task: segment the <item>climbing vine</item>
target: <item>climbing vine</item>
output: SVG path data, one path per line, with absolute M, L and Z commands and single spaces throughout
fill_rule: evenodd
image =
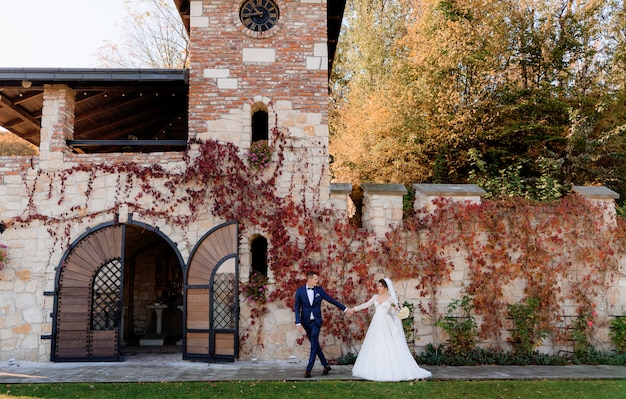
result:
M 483 339 L 494 339 L 501 344 L 506 320 L 509 315 L 507 308 L 512 302 L 510 291 L 514 287 L 523 287 L 523 291 L 516 293 L 521 302 L 532 297 L 538 300 L 538 328 L 550 332 L 553 340 L 567 340 L 572 336 L 563 333 L 566 313 L 571 311 L 574 317 L 586 314 L 600 302 L 607 308 L 606 294 L 619 272 L 619 254 L 623 253 L 624 227 L 621 219 L 615 227 L 603 221 L 604 210 L 577 195 L 573 194 L 553 203 L 539 203 L 518 198 L 499 200 L 485 200 L 480 204 L 460 203 L 440 199 L 435 201 L 436 210 L 432 212 L 421 212 L 406 220 L 403 227 L 388 235 L 387 247 L 393 249 L 405 263 L 400 267 L 393 268 L 390 272 L 398 278 L 418 278 L 421 295 L 430 301 L 430 306 L 420 308 L 424 313 L 436 318 L 438 288 L 449 283 L 450 274 L 463 262 L 468 265 L 468 274 L 464 283 L 464 291 L 473 298 L 474 312 L 481 317 L 480 333 Z
M 206 214 L 225 220 L 238 220 L 242 237 L 253 232 L 268 237 L 268 263 L 275 282 L 261 300 L 254 298 L 252 318 L 264 318 L 267 301 L 292 308 L 295 289 L 303 283 L 306 269 L 317 270 L 328 293 L 350 306 L 362 302 L 375 292 L 376 280 L 382 276 L 400 280 L 417 279 L 417 289 L 425 300 L 416 306 L 434 326 L 440 314 L 438 300 L 441 288 L 450 283 L 453 271 L 468 265 L 463 290 L 471 298 L 474 313 L 480 316 L 480 337 L 501 341 L 509 306 L 514 299 L 504 289 L 515 285 L 525 288 L 515 295 L 520 302 L 533 297 L 538 301 L 538 328 L 549 331 L 557 339 L 563 320 L 564 303 L 571 304 L 578 315 L 585 315 L 601 301 L 619 269 L 618 254 L 623 253 L 624 227 L 621 221 L 615 228 L 603 223 L 603 211 L 575 194 L 551 203 L 539 203 L 517 198 L 486 200 L 479 204 L 436 199 L 433 211 L 421 211 L 409 216 L 383 239 L 377 239 L 372 231 L 360 228 L 334 209 L 322 207 L 318 193 L 307 193 L 307 187 L 319 185 L 308 172 L 311 148 L 296 145 L 286 131 L 274 127 L 271 144 L 262 151 L 271 161 L 252 159 L 235 145 L 211 140 L 191 140 L 177 168 L 164 168 L 160 164 L 144 165 L 130 160 L 113 163 L 83 163 L 58 171 L 38 171 L 22 175 L 28 204 L 22 215 L 3 222 L 9 227 L 16 228 L 39 222 L 54 239 L 54 249 L 67 248 L 72 238 L 72 228 L 104 215 L 113 217 L 122 205 L 146 220 L 158 220 L 185 230 L 186 226 Z M 353 340 L 360 340 L 366 330 L 367 315 L 356 315 L 347 319 L 339 312 L 328 312 L 327 331 L 352 347 Z M 114 199 L 98 209 L 92 203 L 99 179 L 114 176 L 115 186 Z M 285 153 L 295 158 L 288 195 L 280 194 L 277 186 L 285 170 Z M 41 186 L 49 199 L 56 198 L 66 211 L 56 214 L 42 208 L 40 196 Z M 70 192 L 78 180 L 87 183 Z

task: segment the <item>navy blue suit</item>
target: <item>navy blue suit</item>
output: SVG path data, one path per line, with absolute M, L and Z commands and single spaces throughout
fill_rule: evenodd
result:
M 296 290 L 294 307 L 296 324 L 301 324 L 305 330 L 311 345 L 309 361 L 306 370 L 311 372 L 317 355 L 324 367 L 330 366 L 322 351 L 319 344 L 319 335 L 323 319 L 321 309 L 321 303 L 323 299 L 343 310 L 347 309 L 344 305 L 333 298 L 325 292 L 323 288 L 317 286 L 313 288 L 314 296 L 313 302 L 311 305 L 307 292 L 306 284 Z M 311 320 L 311 313 L 313 317 Z

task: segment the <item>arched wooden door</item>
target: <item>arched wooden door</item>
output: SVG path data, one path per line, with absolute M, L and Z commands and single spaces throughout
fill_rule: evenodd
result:
M 55 317 L 53 325 L 53 347 L 51 361 L 120 361 L 120 347 L 119 342 L 121 319 L 121 302 L 123 266 L 123 247 L 124 225 L 113 225 L 91 232 L 75 244 L 68 252 L 61 264 L 61 270 L 57 275 L 55 309 Z
M 184 340 L 183 359 L 211 362 L 233 362 L 238 356 L 239 343 L 238 320 L 239 309 L 238 298 L 238 225 L 235 220 L 216 227 L 207 233 L 198 243 L 192 252 L 188 264 L 184 290 L 185 294 L 184 319 Z

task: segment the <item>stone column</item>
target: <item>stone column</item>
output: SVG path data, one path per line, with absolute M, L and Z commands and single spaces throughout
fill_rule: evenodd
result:
M 74 135 L 75 105 L 75 92 L 69 86 L 61 84 L 48 84 L 44 86 L 44 98 L 43 105 L 40 138 L 40 160 L 42 169 L 59 169 L 63 167 L 63 159 L 66 152 L 70 152 L 65 141 L 73 139 Z
M 352 191 L 352 185 L 349 183 L 330 183 L 330 205 L 333 207 L 335 215 L 339 218 L 347 219 L 353 216 L 356 210 L 350 195 Z
M 600 300 L 596 309 L 601 318 L 607 317 L 607 321 L 626 312 L 626 268 L 624 255 L 619 255 L 619 270 L 605 294 L 606 302 Z M 600 186 L 573 186 L 572 191 L 582 196 L 602 212 L 602 220 L 601 228 L 608 229 L 617 225 L 617 220 L 615 200 L 619 198 L 619 194 L 606 187 Z M 612 349 L 608 336 L 609 334 L 608 323 L 599 323 L 596 335 L 600 341 L 599 349 L 605 351 Z
M 604 222 L 610 226 L 615 226 L 617 222 L 616 219 L 616 213 L 615 200 L 619 198 L 619 194 L 616 192 L 606 187 L 588 186 L 573 186 L 572 191 L 582 196 L 588 200 L 594 205 L 598 206 L 603 211 L 604 217 Z
M 414 184 L 415 192 L 414 211 L 423 210 L 430 212 L 435 209 L 433 202 L 436 198 L 447 198 L 453 201 L 466 201 L 477 204 L 481 203 L 481 198 L 487 194 L 486 191 L 474 184 Z
M 373 229 L 378 238 L 384 238 L 385 234 L 401 224 L 403 216 L 403 197 L 407 192 L 406 188 L 400 184 L 362 184 L 363 192 L 364 190 L 362 223 L 364 228 Z

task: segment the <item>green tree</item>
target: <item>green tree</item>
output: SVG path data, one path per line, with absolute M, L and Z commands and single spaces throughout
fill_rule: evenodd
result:
M 497 177 L 501 170 L 515 170 L 520 181 L 546 186 L 581 184 L 603 184 L 625 194 L 623 160 L 625 115 L 623 111 L 626 70 L 626 13 L 622 0 L 592 0 L 577 2 L 558 0 L 539 2 L 528 0 L 417 0 L 405 5 L 397 28 L 386 32 L 392 47 L 358 45 L 360 38 L 381 36 L 368 24 L 359 24 L 349 19 L 339 48 L 341 55 L 332 82 L 341 84 L 341 96 L 334 97 L 336 106 L 331 113 L 331 149 L 336 161 L 332 167 L 336 180 L 412 183 L 416 182 L 461 183 L 468 181 L 475 166 L 470 155 L 474 151 L 480 154 L 488 172 L 485 176 Z M 370 51 L 376 56 L 351 56 L 354 47 Z M 547 165 L 552 169 L 549 176 L 545 174 Z M 365 4 L 364 0 L 354 0 L 354 4 Z

